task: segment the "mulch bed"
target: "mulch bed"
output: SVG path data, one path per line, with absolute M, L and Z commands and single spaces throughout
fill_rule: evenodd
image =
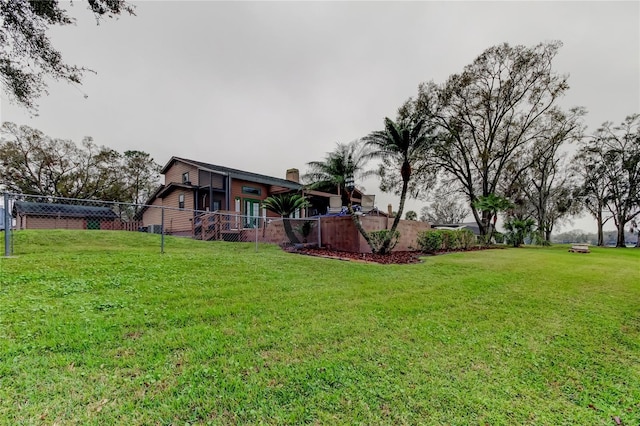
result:
M 446 254 L 451 252 L 444 252 L 428 253 L 417 251 L 395 251 L 388 255 L 384 255 L 369 253 L 359 253 L 334 250 L 323 248 L 301 248 L 296 250 L 292 250 L 292 252 L 306 255 L 322 257 L 347 261 L 353 261 L 367 263 L 390 264 L 412 264 L 421 262 L 420 256 L 426 256 Z M 497 247 L 471 247 L 468 251 L 484 250 Z
M 315 256 L 344 260 L 379 263 L 382 264 L 401 264 L 420 263 L 418 256 L 424 256 L 424 254 L 420 252 L 410 251 L 401 251 L 393 252 L 388 255 L 384 255 L 369 253 L 359 253 L 325 249 L 311 248 L 304 248 L 296 251 L 296 253 Z

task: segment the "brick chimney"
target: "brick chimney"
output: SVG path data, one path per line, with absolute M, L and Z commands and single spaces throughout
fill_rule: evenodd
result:
M 291 181 L 298 183 L 299 183 L 300 180 L 299 171 L 297 168 L 291 168 L 286 171 L 286 180 Z
M 393 216 L 393 212 L 392 205 L 390 202 L 388 205 L 388 216 L 391 217 Z

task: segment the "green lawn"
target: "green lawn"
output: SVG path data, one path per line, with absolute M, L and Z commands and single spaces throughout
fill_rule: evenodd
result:
M 491 250 L 424 258 L 423 264 L 388 266 L 347 262 L 284 253 L 276 247 L 226 243 L 167 238 L 166 254 L 160 255 L 157 235 L 100 231 L 23 231 L 16 233 L 15 258 L 0 258 L 0 424 L 301 424 L 455 424 L 616 425 L 640 424 L 640 249 L 593 249 L 590 255 L 568 253 L 566 247 Z

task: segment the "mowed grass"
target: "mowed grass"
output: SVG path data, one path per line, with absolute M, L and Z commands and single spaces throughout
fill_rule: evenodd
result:
M 426 257 L 422 264 L 389 266 L 348 262 L 289 254 L 268 245 L 217 243 L 167 238 L 165 255 L 159 254 L 159 236 L 105 231 L 59 231 L 19 231 L 15 236 L 15 258 L 0 258 L 0 423 L 5 424 L 403 424 L 524 424 L 636 425 L 640 424 L 640 249 L 593 249 L 590 255 L 568 253 L 566 247 L 505 249 Z

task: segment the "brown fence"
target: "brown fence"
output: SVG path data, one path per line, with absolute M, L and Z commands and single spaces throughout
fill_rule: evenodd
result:
M 321 218 L 321 225 L 322 245 L 337 250 L 363 253 L 370 252 L 370 247 L 358 231 L 350 216 L 331 216 Z M 432 228 L 425 222 L 400 220 L 397 230 L 400 232 L 400 238 L 393 251 L 404 251 L 416 249 L 416 243 L 419 232 Z M 394 219 L 383 216 L 361 216 L 360 220 L 364 229 L 368 232 L 390 228 Z

